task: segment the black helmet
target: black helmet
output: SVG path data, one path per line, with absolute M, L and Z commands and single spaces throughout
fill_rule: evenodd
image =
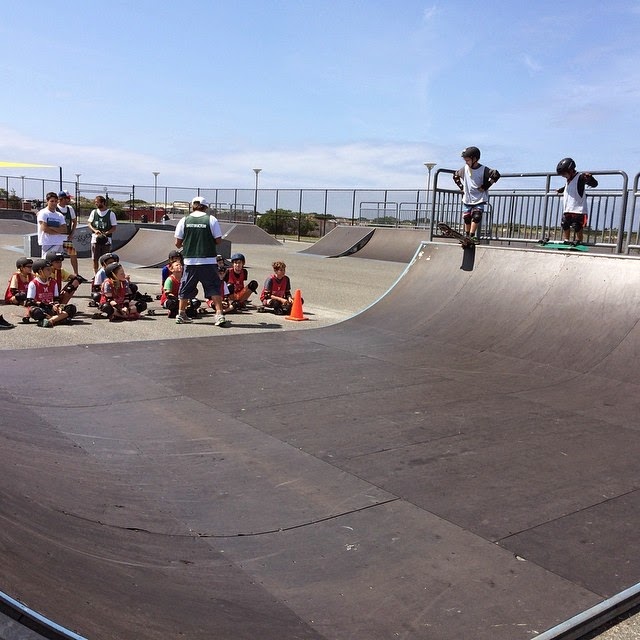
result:
M 33 265 L 33 261 L 31 258 L 23 257 L 22 257 L 17 259 L 16 264 L 16 269 L 20 269 L 27 266 Z
M 50 267 L 52 265 L 51 264 L 48 260 L 44 259 L 37 259 L 33 261 L 33 265 L 32 265 L 34 274 L 35 273 L 37 273 L 46 267 Z
M 58 260 L 63 261 L 65 257 L 65 254 L 61 252 L 54 249 L 53 249 L 45 253 L 45 259 L 50 262 L 52 262 Z
M 481 154 L 479 149 L 475 146 L 471 146 L 464 149 L 461 153 L 461 157 L 466 158 L 474 158 L 479 161 Z
M 105 273 L 107 277 L 107 278 L 111 279 L 112 278 L 114 273 L 121 267 L 120 263 L 116 262 L 112 263 L 105 267 Z
M 566 172 L 571 172 L 575 170 L 576 166 L 575 162 L 572 158 L 568 157 L 562 159 L 558 164 L 556 170 L 557 174 L 559 175 Z
M 230 258 L 231 262 L 238 260 L 241 260 L 244 264 L 246 261 L 245 256 L 241 253 L 233 253 Z
M 119 257 L 116 253 L 110 252 L 112 253 L 107 253 L 102 255 L 100 258 L 100 262 L 101 266 L 105 267 L 105 262 L 109 260 L 114 260 L 115 262 L 119 262 Z

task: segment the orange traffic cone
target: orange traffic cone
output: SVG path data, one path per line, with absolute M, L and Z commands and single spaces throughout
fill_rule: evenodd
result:
M 308 320 L 308 318 L 303 315 L 303 311 L 301 291 L 297 289 L 294 294 L 294 298 L 292 307 L 290 315 L 284 318 L 288 320 L 301 321 Z

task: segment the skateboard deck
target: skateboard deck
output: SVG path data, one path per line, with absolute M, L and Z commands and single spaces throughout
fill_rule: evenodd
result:
M 463 235 L 463 234 L 453 229 L 448 225 L 444 223 L 438 223 L 437 227 L 442 234 L 446 237 L 456 238 L 463 248 L 469 248 L 474 247 L 477 243 L 477 239 L 472 237 Z
M 586 252 L 590 249 L 586 245 L 574 242 L 568 241 L 551 241 L 547 239 L 539 242 L 541 248 L 555 250 L 560 250 L 577 251 Z

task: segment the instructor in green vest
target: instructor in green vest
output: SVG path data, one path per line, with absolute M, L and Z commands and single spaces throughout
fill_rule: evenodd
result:
M 222 282 L 219 278 L 216 259 L 217 253 L 217 244 L 221 242 L 222 234 L 218 220 L 209 211 L 209 202 L 204 197 L 195 197 L 192 201 L 192 212 L 178 222 L 174 235 L 176 247 L 182 250 L 184 269 L 178 293 L 179 303 L 179 312 L 176 318 L 177 324 L 186 324 L 194 321 L 185 314 L 188 304 L 200 282 L 205 296 L 209 301 L 209 305 L 215 307 L 214 325 L 223 327 L 226 322 L 222 310 Z

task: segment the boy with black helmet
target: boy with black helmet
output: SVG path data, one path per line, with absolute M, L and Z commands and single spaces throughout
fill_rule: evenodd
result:
M 35 259 L 32 264 L 34 277 L 29 284 L 27 290 L 27 298 L 25 302 L 27 309 L 23 322 L 28 323 L 30 319 L 34 319 L 40 327 L 50 328 L 72 317 L 75 312 L 75 307 L 71 305 L 62 306 L 59 301 L 59 293 L 56 281 L 51 276 L 52 271 L 50 262 L 45 259 Z
M 140 313 L 146 310 L 147 306 L 146 302 L 142 301 L 136 302 L 132 300 L 133 294 L 126 274 L 122 265 L 117 263 L 112 263 L 105 267 L 106 278 L 102 285 L 102 290 L 99 309 L 106 314 L 110 321 L 115 322 L 125 320 L 136 320 L 140 317 Z
M 250 296 L 256 293 L 259 285 L 257 281 L 253 280 L 247 283 L 248 276 L 248 272 L 245 266 L 246 262 L 245 256 L 241 253 L 235 253 L 231 255 L 231 268 L 227 269 L 224 278 L 229 290 L 226 300 L 228 307 L 226 312 L 233 311 L 244 308 Z
M 583 229 L 587 222 L 588 215 L 585 190 L 586 186 L 597 187 L 599 183 L 590 172 L 576 172 L 576 163 L 571 157 L 561 159 L 556 168 L 556 173 L 566 179 L 566 185 L 558 189 L 557 193 L 563 195 L 563 214 L 561 224 L 563 232 L 563 241 L 570 242 L 570 229 L 574 229 L 577 243 L 583 243 Z
M 56 281 L 60 297 L 60 301 L 63 305 L 68 303 L 73 296 L 80 285 L 80 279 L 76 274 L 72 274 L 66 271 L 62 266 L 65 256 L 63 252 L 54 250 L 49 250 L 44 258 L 51 263 L 52 271 L 52 276 Z
M 34 278 L 32 269 L 33 259 L 26 257 L 21 257 L 16 260 L 16 267 L 17 271 L 12 274 L 9 280 L 4 299 L 6 304 L 20 305 L 24 305 L 27 297 L 27 290 L 29 282 Z
M 466 147 L 461 153 L 461 157 L 465 160 L 465 166 L 455 172 L 453 178 L 455 183 L 463 192 L 463 217 L 465 233 L 474 243 L 478 243 L 477 230 L 482 220 L 484 209 L 488 201 L 487 189 L 499 180 L 500 174 L 497 170 L 488 168 L 479 163 L 481 152 L 476 146 Z

